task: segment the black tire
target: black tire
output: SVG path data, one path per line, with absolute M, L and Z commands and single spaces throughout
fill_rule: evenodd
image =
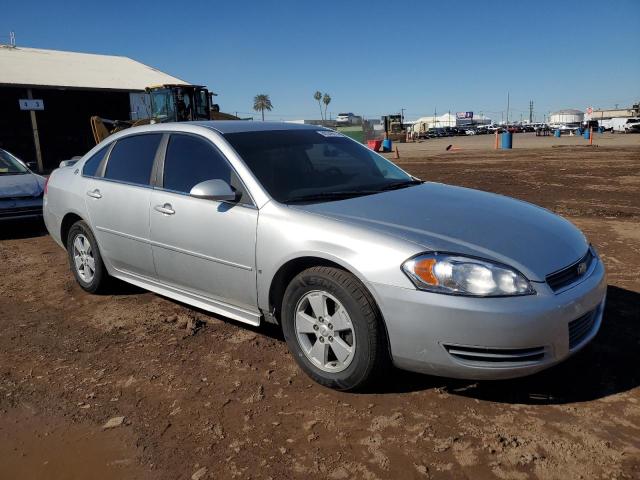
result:
M 73 224 L 68 233 L 66 243 L 70 267 L 79 285 L 86 291 L 92 293 L 98 293 L 104 291 L 108 285 L 109 281 L 109 276 L 102 260 L 98 246 L 94 236 L 88 225 L 83 221 L 78 221 Z M 74 242 L 79 235 L 83 235 L 88 241 L 90 245 L 95 267 L 93 278 L 89 281 L 85 281 L 79 273 L 74 260 Z
M 381 316 L 373 298 L 364 285 L 353 275 L 338 268 L 319 266 L 307 269 L 296 276 L 287 287 L 283 299 L 281 317 L 284 336 L 294 358 L 303 371 L 319 384 L 338 390 L 351 390 L 363 388 L 379 375 L 384 375 L 390 363 L 385 329 Z M 355 350 L 350 364 L 342 371 L 335 373 L 321 370 L 308 359 L 301 346 L 296 331 L 295 318 L 298 302 L 308 293 L 316 290 L 324 291 L 335 297 L 348 312 L 355 336 Z

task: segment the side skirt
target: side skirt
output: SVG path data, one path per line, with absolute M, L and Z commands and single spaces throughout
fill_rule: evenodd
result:
M 139 287 L 201 309 L 217 314 L 245 323 L 255 326 L 259 326 L 262 316 L 260 312 L 254 312 L 216 300 L 205 297 L 188 292 L 129 272 L 125 272 L 114 268 L 110 275 L 116 278 Z

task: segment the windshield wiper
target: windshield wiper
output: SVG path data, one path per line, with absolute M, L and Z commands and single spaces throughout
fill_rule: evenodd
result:
M 294 203 L 318 200 L 336 200 L 349 198 L 373 194 L 379 192 L 379 190 L 354 190 L 350 191 L 322 192 L 305 195 L 297 196 L 286 200 L 286 203 Z
M 383 191 L 394 190 L 424 183 L 424 181 L 417 179 L 413 179 L 411 180 L 407 180 L 392 182 L 381 187 L 378 191 Z

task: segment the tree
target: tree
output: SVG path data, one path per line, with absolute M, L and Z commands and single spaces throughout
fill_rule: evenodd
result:
M 323 96 L 322 101 L 325 107 L 324 108 L 324 120 L 328 119 L 327 118 L 326 111 L 327 113 L 327 108 L 330 102 L 331 102 L 331 98 L 329 94 L 327 93 L 326 92 Z
M 253 110 L 261 112 L 262 117 L 262 121 L 264 121 L 264 110 L 272 111 L 273 106 L 270 99 L 268 94 L 259 94 L 254 97 L 254 101 Z
M 313 96 L 313 97 L 318 103 L 321 115 L 321 120 L 324 120 L 322 107 L 321 102 L 322 98 L 322 94 L 320 91 L 316 91 Z

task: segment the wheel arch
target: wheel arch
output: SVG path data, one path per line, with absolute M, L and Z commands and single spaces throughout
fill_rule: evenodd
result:
M 60 228 L 60 238 L 62 243 L 67 247 L 67 240 L 68 234 L 73 224 L 74 224 L 78 221 L 85 221 L 81 216 L 73 212 L 69 212 L 63 217 Z
M 326 266 L 340 269 L 354 276 L 361 284 L 371 297 L 377 310 L 388 344 L 388 333 L 385 318 L 375 294 L 367 285 L 361 274 L 350 266 L 336 260 L 318 256 L 311 255 L 307 255 L 290 259 L 281 265 L 273 277 L 269 286 L 268 301 L 270 315 L 268 315 L 268 321 L 272 323 L 280 324 L 279 320 L 283 298 L 286 288 L 296 275 L 309 268 L 319 266 Z

